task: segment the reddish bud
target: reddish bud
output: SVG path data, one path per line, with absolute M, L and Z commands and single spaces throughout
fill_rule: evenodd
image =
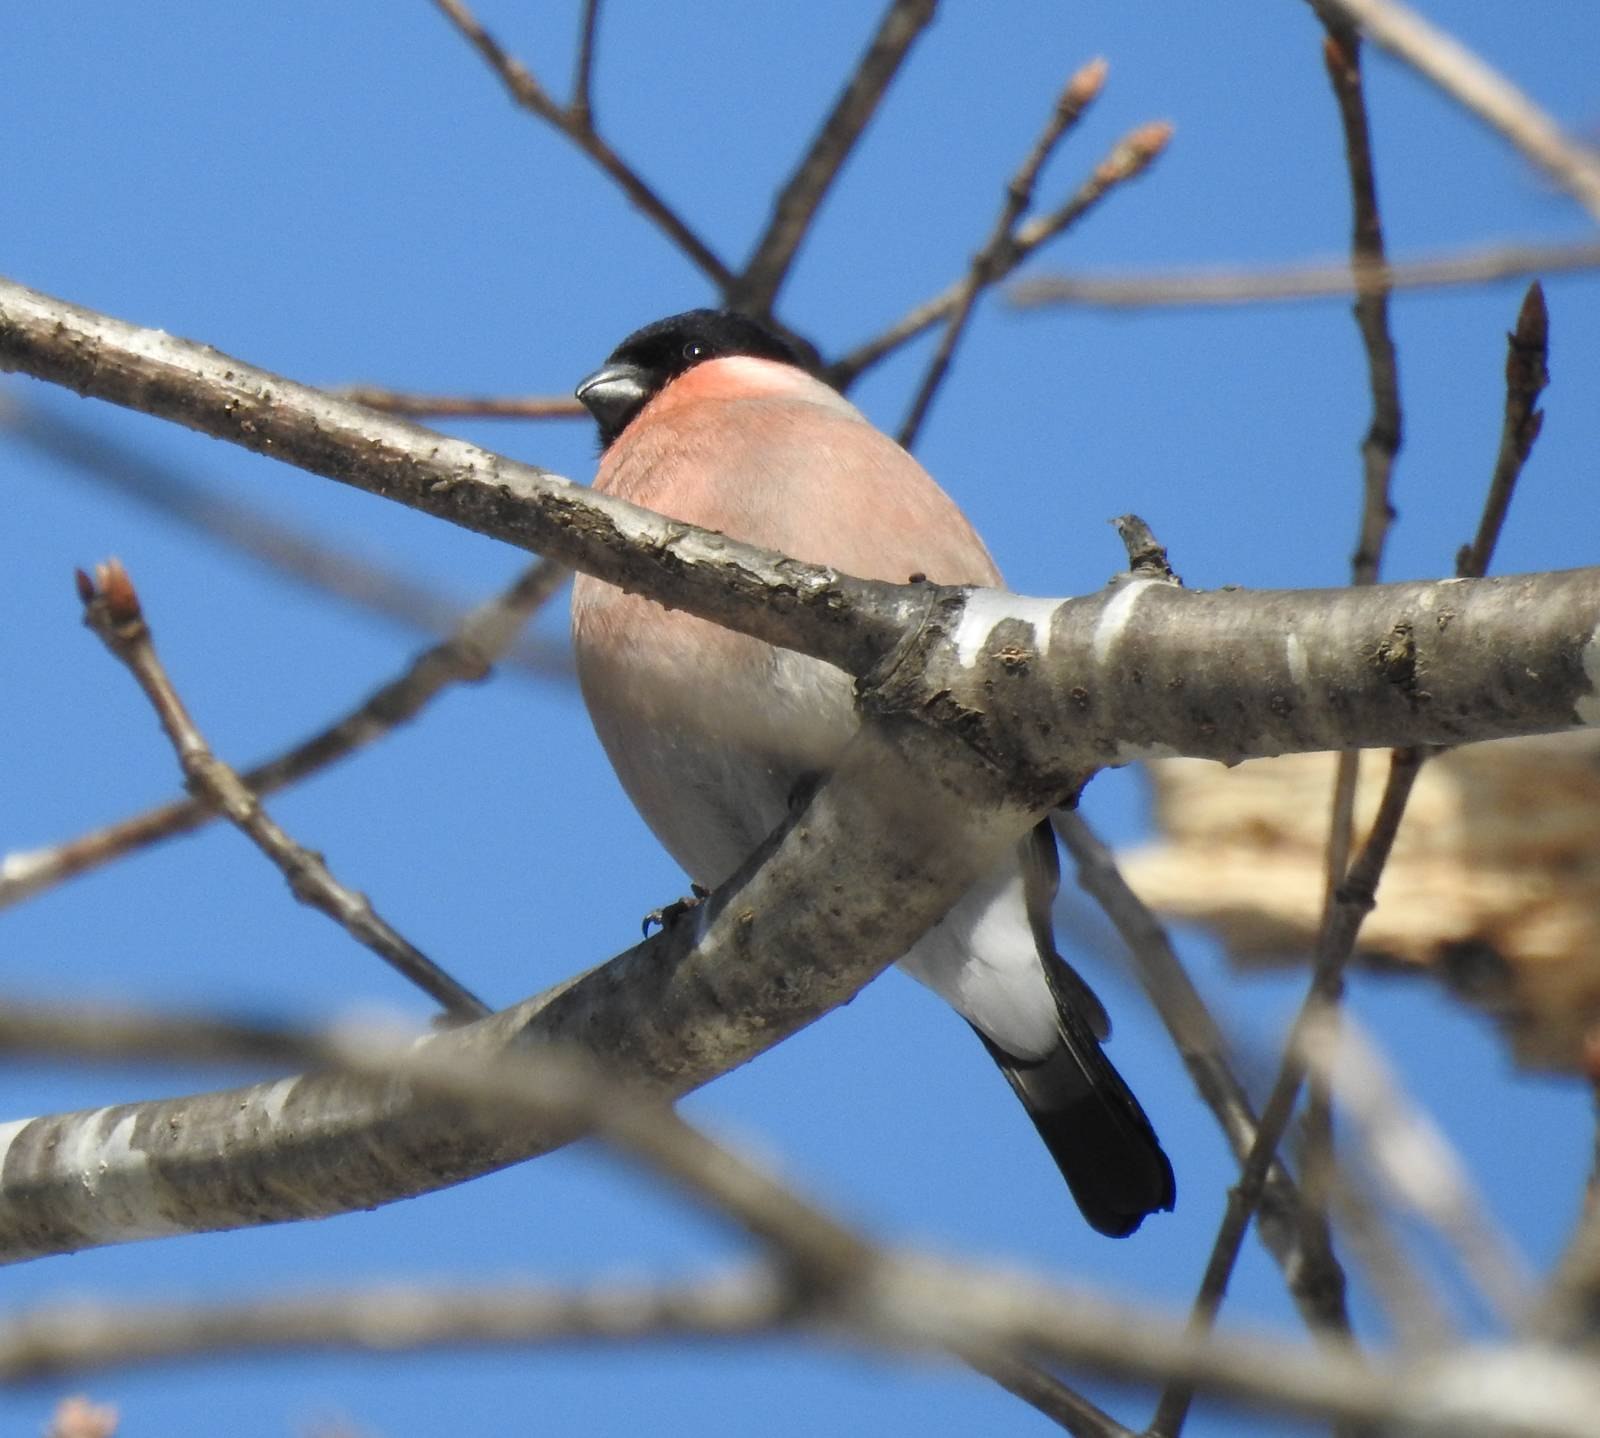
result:
M 1174 126 L 1168 121 L 1153 121 L 1140 126 L 1123 138 L 1095 171 L 1095 180 L 1102 185 L 1119 183 L 1135 177 L 1159 156 L 1170 142 L 1174 132 Z
M 141 618 L 140 602 L 131 580 L 120 560 L 113 557 L 95 567 L 95 587 L 110 619 L 118 625 L 133 622 Z
M 1069 80 L 1062 93 L 1059 105 L 1061 109 L 1075 113 L 1084 109 L 1096 99 L 1103 88 L 1108 71 L 1108 62 L 1102 57 L 1096 57 L 1079 69 Z

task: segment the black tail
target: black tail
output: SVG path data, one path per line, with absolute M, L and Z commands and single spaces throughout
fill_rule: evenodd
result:
M 1117 1238 L 1134 1233 L 1148 1213 L 1172 1209 L 1175 1197 L 1174 1175 L 1153 1128 L 1134 1095 L 1102 1051 L 1098 1038 L 1072 995 L 1087 987 L 1067 965 L 1053 954 L 1044 963 L 1057 999 L 1061 1044 L 1040 1061 L 1018 1060 L 975 1030 L 1021 1100 L 1089 1224 L 1102 1233 Z

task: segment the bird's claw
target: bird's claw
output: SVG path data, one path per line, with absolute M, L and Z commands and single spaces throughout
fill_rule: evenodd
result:
M 646 914 L 641 925 L 642 935 L 649 936 L 652 925 L 665 929 L 683 914 L 699 906 L 709 895 L 710 891 L 696 883 L 691 883 L 691 894 Z

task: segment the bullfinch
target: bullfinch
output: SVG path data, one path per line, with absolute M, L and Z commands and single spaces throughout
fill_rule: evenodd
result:
M 808 369 L 794 348 L 763 324 L 732 311 L 695 310 L 659 321 L 630 335 L 575 392 L 597 421 L 602 456 L 593 488 L 683 521 L 863 578 L 1001 587 L 1001 575 L 970 523 L 915 459 Z M 572 596 L 572 634 L 581 689 L 595 728 L 626 792 L 654 833 L 698 886 L 723 883 L 780 823 L 796 790 L 829 768 L 857 727 L 851 677 L 825 662 L 783 650 L 579 574 Z M 1044 823 L 899 960 L 900 967 L 936 991 L 971 1024 L 1025 1107 L 1091 1226 L 1112 1237 L 1133 1233 L 1148 1213 L 1174 1205 L 1173 1171 L 1143 1110 L 1100 1047 L 1110 1028 L 1100 1001 L 1054 950 L 1051 910 L 1059 878 L 1055 838 Z

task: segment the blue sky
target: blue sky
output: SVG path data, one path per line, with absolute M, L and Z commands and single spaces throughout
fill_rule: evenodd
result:
M 300 380 L 456 391 L 564 393 L 638 323 L 710 299 L 705 283 L 573 150 L 518 111 L 429 4 L 125 5 L 15 6 L 0 27 L 0 271 L 77 303 L 204 341 Z M 1339 130 L 1307 6 L 1014 2 L 942 12 L 830 197 L 778 306 L 785 319 L 835 353 L 870 335 L 960 272 L 1067 74 L 1096 53 L 1112 64 L 1105 96 L 1044 175 L 1043 198 L 1061 198 L 1133 124 L 1170 118 L 1178 134 L 1159 166 L 1028 267 L 1102 272 L 1338 256 L 1349 217 Z M 1347 577 L 1368 401 L 1362 355 L 1345 304 L 1125 315 L 1016 311 L 985 301 L 918 453 L 970 514 L 1018 591 L 1057 595 L 1098 587 L 1122 559 L 1108 517 L 1133 509 L 1152 524 L 1191 585 L 1326 586 Z M 1229 1176 L 1222 1144 L 1132 982 L 1088 959 L 1119 1027 L 1113 1051 L 1163 1133 L 1179 1174 L 1179 1210 L 1116 1244 L 1083 1226 L 1025 1120 L 963 1024 L 899 975 L 688 1103 L 689 1114 L 756 1148 L 880 1236 L 1037 1268 L 1181 1311 L 1199 1278 Z M 36 846 L 140 808 L 175 791 L 171 756 L 132 685 L 79 626 L 70 570 L 115 552 L 130 566 L 173 674 L 219 753 L 244 763 L 310 730 L 394 672 L 418 637 L 337 605 L 1 441 L 0 603 L 1 848 Z M 569 684 L 505 677 L 445 697 L 416 725 L 275 803 L 274 812 L 427 951 L 496 1003 L 520 998 L 633 942 L 640 915 L 679 893 L 683 880 L 621 798 Z M 1013 1400 L 961 1372 L 776 1345 L 252 1363 L 90 1379 L 135 1433 L 283 1435 L 335 1414 L 393 1438 L 528 1422 L 572 1433 L 899 1431 L 1047 1430 Z M 445 1194 L 320 1224 L 117 1248 L 9 1271 L 5 1304 L 59 1297 L 229 1296 L 400 1276 L 452 1279 L 682 1273 L 740 1250 L 728 1233 L 582 1147 Z M 426 1012 L 388 971 L 306 909 L 236 834 L 216 829 L 84 879 L 1 916 L 5 990 L 320 1019 L 362 1008 Z M 675 7 L 616 0 L 605 7 L 595 99 L 607 135 L 730 262 L 738 262 L 876 20 L 863 5 Z M 1482 1177 L 1495 1212 L 1542 1267 L 1573 1220 L 1592 1141 L 1589 1103 L 1576 1083 L 1516 1076 L 1488 1027 L 1419 984 L 1360 980 L 1352 1001 Z M 1394 312 L 1407 423 L 1388 576 L 1442 575 L 1474 525 L 1498 437 L 1503 341 L 1521 286 L 1402 296 Z M 1587 234 L 1583 215 L 1494 138 L 1393 63 L 1371 57 L 1369 81 L 1383 213 L 1392 254 Z M 509 579 L 524 556 L 288 468 L 22 380 L 0 388 L 232 496 L 471 600 Z M 1553 334 L 1548 421 L 1499 550 L 1502 573 L 1596 561 L 1600 282 L 1576 276 L 1548 282 Z M 1429 7 L 1580 133 L 1596 125 L 1600 7 L 1552 0 L 1528 14 L 1484 0 Z M 211 1075 L 8 1068 L 0 1118 L 213 1085 Z M 1196 935 L 1184 939 L 1205 992 L 1263 1070 L 1301 981 L 1231 975 Z M 502 3 L 480 13 L 559 93 L 570 70 L 576 6 Z M 477 425 L 459 433 L 581 480 L 593 473 L 593 438 L 582 424 Z M 1226 1316 L 1296 1329 L 1272 1265 L 1252 1246 Z M 868 376 L 855 397 L 886 428 L 897 424 L 930 350 L 924 343 Z M 1138 779 L 1112 774 L 1091 787 L 1087 811 L 1119 842 L 1146 831 Z M 0 1429 L 29 1434 L 70 1384 L 0 1397 Z M 1208 1409 L 1190 1432 L 1241 1431 Z M 559 602 L 539 628 L 565 633 Z

